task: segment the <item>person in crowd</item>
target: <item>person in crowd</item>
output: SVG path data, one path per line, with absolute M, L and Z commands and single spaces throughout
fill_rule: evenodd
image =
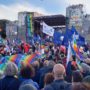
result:
M 70 61 L 66 63 L 66 74 L 65 79 L 66 81 L 71 83 L 72 81 L 72 71 L 73 73 L 72 68 L 72 59 L 73 61 L 72 55 L 69 60 Z
M 18 71 L 18 69 L 16 65 L 12 62 L 8 62 L 5 69 L 4 73 L 5 77 L 4 78 L 0 80 L 0 90 L 19 90 L 19 87 L 21 83 L 17 77 Z
M 49 85 L 45 85 L 47 86 L 43 89 L 46 90 L 71 90 L 71 84 L 67 83 L 64 79 L 65 73 L 65 67 L 61 64 L 56 64 L 57 65 L 54 65 L 53 71 L 54 77 L 54 81 Z
M 39 65 L 40 67 L 39 62 L 38 60 L 36 61 L 34 61 L 32 65 L 35 69 L 39 69 Z
M 62 50 L 60 53 L 60 60 L 57 61 L 59 61 L 63 64 L 66 69 L 66 63 L 67 59 L 66 61 L 66 56 L 64 52 Z
M 22 42 L 20 47 L 22 52 L 23 54 L 24 52 L 24 43 Z
M 82 82 L 83 77 L 82 73 L 78 70 L 77 71 L 73 71 L 72 76 L 72 82 Z
M 52 83 L 54 79 L 53 73 L 47 73 L 44 78 L 44 84 L 45 86 Z
M 48 56 L 49 54 L 48 60 L 52 60 L 54 57 L 54 50 L 52 45 L 49 46 L 49 51 Z
M 56 59 L 56 63 L 59 59 L 60 61 L 60 51 L 58 46 L 56 49 L 55 55 Z
M 60 48 L 60 60 L 61 60 L 63 65 L 66 67 L 66 60 L 67 62 L 66 57 L 66 47 L 61 45 Z
M 88 89 L 81 83 L 74 83 L 72 86 L 72 90 L 90 90 Z
M 21 86 L 20 86 L 19 90 L 38 90 L 33 86 L 31 85 L 33 84 L 26 84 Z
M 35 45 L 32 45 L 32 52 L 35 52 L 36 48 Z
M 80 69 L 84 77 L 87 77 L 85 76 L 90 75 L 90 66 L 89 65 L 85 63 L 81 63 L 81 69 Z
M 23 83 L 20 85 L 31 84 L 33 85 L 31 86 L 33 86 L 38 90 L 39 88 L 38 84 L 31 79 L 34 75 L 35 73 L 34 68 L 29 64 L 27 65 L 22 65 L 25 66 L 21 68 L 20 73 L 20 81 Z
M 34 61 L 32 65 L 34 67 L 35 71 L 35 75 L 32 79 L 39 84 L 40 75 L 39 72 L 40 64 L 38 60 L 36 61 Z
M 90 90 L 90 75 L 88 76 L 87 76 L 83 79 L 82 84 L 89 90 Z
M 76 56 L 74 55 L 72 55 L 72 58 L 71 67 L 73 71 L 76 70 L 77 70 Z
M 39 80 L 40 88 L 41 90 L 44 86 L 44 80 L 45 74 L 50 73 L 48 72 L 52 72 L 53 68 L 53 67 L 55 64 L 55 62 L 53 61 L 45 61 L 44 63 L 44 67 L 41 68 L 39 72 L 40 76 L 40 82 Z
M 89 65 L 90 67 L 90 58 L 86 58 L 88 59 L 85 59 L 85 63 Z

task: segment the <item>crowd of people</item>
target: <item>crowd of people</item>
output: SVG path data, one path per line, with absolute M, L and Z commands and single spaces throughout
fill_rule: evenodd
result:
M 16 66 L 16 64 L 12 62 L 8 62 L 5 68 L 5 70 L 0 72 L 0 90 L 90 90 L 90 55 L 89 50 L 86 50 L 86 47 L 83 47 L 83 50 L 80 51 L 85 58 L 84 59 L 86 60 L 79 60 L 79 57 L 76 55 L 71 55 L 68 64 L 67 63 L 67 49 L 66 47 L 61 45 L 62 46 L 56 46 L 50 42 L 46 42 L 48 43 L 44 43 L 44 45 L 39 45 L 41 44 L 37 43 L 34 45 L 30 45 L 26 43 L 21 43 L 18 47 L 18 45 L 13 47 L 13 50 L 7 52 L 3 50 L 7 50 L 2 47 L 0 48 L 2 56 L 16 54 L 20 53 L 25 54 L 29 54 L 36 53 L 37 51 L 46 56 L 43 58 L 36 59 L 32 64 L 29 63 L 27 64 L 23 62 L 21 62 L 21 66 L 19 71 L 17 64 Z M 77 63 L 77 58 L 79 61 L 79 66 Z

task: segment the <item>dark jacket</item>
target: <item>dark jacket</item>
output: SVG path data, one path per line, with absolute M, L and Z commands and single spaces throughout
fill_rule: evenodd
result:
M 31 79 L 20 78 L 21 83 L 22 81 L 21 86 L 26 84 L 30 84 L 34 86 L 37 90 L 39 90 L 39 86 L 37 82 L 35 82 Z
M 41 90 L 44 86 L 44 80 L 45 74 L 50 73 L 48 72 L 52 72 L 53 68 L 54 67 L 48 66 L 44 66 L 46 67 L 41 68 L 39 72 L 40 76 L 40 78 L 39 85 Z
M 35 76 L 31 79 L 34 81 L 38 83 L 39 84 L 40 77 L 39 70 L 40 69 L 35 68 Z
M 49 85 L 48 85 L 43 89 L 46 90 L 71 90 L 71 84 L 70 84 L 63 80 L 55 80 L 54 82 Z
M 14 76 L 6 76 L 6 77 L 0 80 L 0 90 L 19 90 L 19 87 L 21 83 L 18 79 L 13 77 Z
M 69 61 L 66 68 L 66 78 L 65 78 L 67 82 L 72 82 L 72 70 L 71 61 Z

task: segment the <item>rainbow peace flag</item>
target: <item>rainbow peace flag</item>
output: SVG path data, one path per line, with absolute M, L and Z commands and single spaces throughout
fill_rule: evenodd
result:
M 0 61 L 0 70 L 4 70 L 6 66 L 6 64 L 10 61 L 15 63 L 18 67 L 18 68 L 22 65 L 20 65 L 22 61 L 27 64 L 31 64 L 37 59 L 35 58 L 39 58 L 41 56 L 37 53 L 33 53 L 35 54 L 27 55 L 17 54 L 9 56 L 2 57 Z
M 26 56 L 25 60 L 23 60 L 26 64 L 31 63 L 33 63 L 37 57 L 39 55 L 35 54 L 30 55 Z
M 80 53 L 77 43 L 75 36 L 74 35 L 73 42 L 73 48 L 77 55 L 79 56 L 80 60 L 84 60 L 84 58 L 82 54 Z
M 76 38 L 74 38 L 73 43 L 73 48 L 76 53 L 80 52 L 79 51 L 76 40 Z

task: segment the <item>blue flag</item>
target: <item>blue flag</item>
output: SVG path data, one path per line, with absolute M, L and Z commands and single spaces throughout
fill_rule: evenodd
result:
M 63 35 L 59 32 L 55 31 L 54 34 L 53 42 L 56 44 L 61 44 L 62 42 L 60 39 L 60 37 Z

